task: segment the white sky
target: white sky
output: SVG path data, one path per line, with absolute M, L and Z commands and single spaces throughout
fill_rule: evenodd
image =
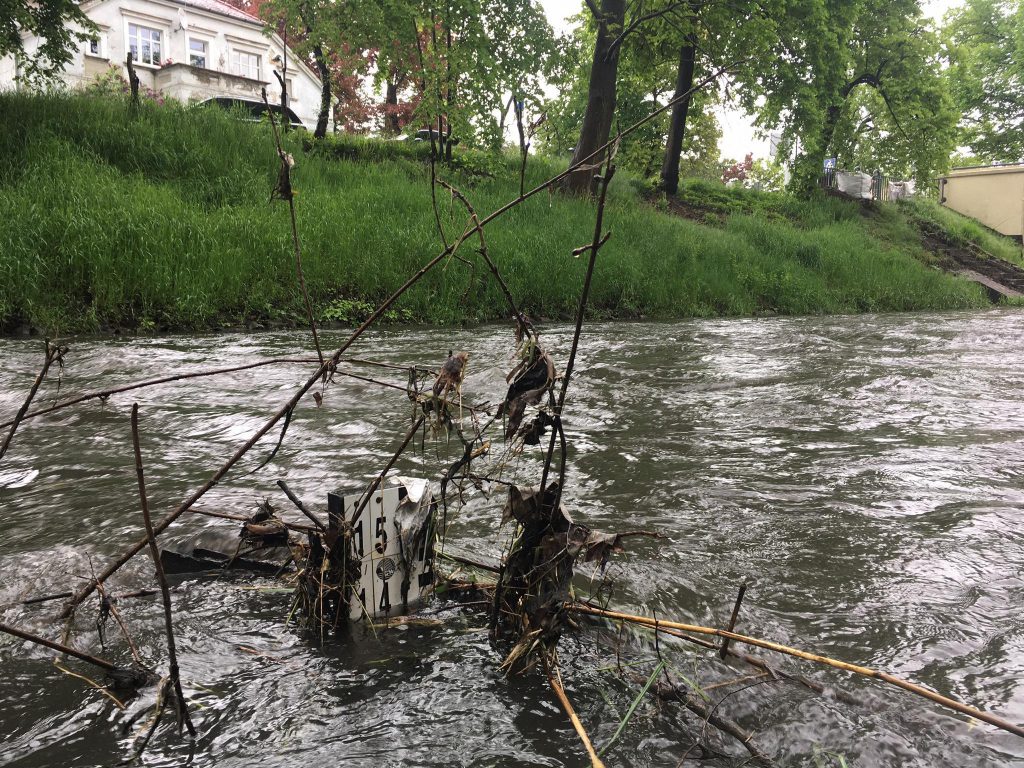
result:
M 749 152 L 753 152 L 756 158 L 768 156 L 768 140 L 756 137 L 750 116 L 736 109 L 717 108 L 716 112 L 723 134 L 720 144 L 721 155 L 726 158 L 741 159 Z M 569 32 L 571 26 L 566 19 L 576 14 L 583 8 L 583 0 L 540 0 L 549 21 L 557 33 Z M 949 8 L 962 5 L 963 0 L 925 0 L 922 5 L 925 15 L 940 20 Z

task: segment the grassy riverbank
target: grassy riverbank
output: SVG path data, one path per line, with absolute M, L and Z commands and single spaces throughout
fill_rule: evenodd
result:
M 145 106 L 134 116 L 123 101 L 76 96 L 32 97 L 0 94 L 0 329 L 6 332 L 32 327 L 51 334 L 124 328 L 149 330 L 192 329 L 293 320 L 300 315 L 287 204 L 267 201 L 276 177 L 276 157 L 268 126 L 241 123 L 216 110 Z M 917 235 L 904 212 L 891 205 L 868 217 L 857 204 L 831 199 L 806 202 L 706 185 L 689 186 L 682 195 L 699 214 L 688 219 L 646 202 L 628 178 L 617 177 L 605 221 L 613 236 L 599 258 L 592 299 L 595 315 L 665 317 L 941 309 L 985 305 L 979 289 L 924 265 Z M 440 250 L 421 145 L 347 140 L 329 142 L 319 154 L 303 153 L 298 136 L 286 139 L 297 161 L 293 177 L 306 278 L 320 320 L 352 321 L 384 297 Z M 595 210 L 590 202 L 542 193 L 487 227 L 489 250 L 523 309 L 536 316 L 566 316 L 578 300 L 585 264 L 570 253 L 592 237 Z M 395 319 L 445 323 L 504 318 L 505 305 L 469 244 L 462 254 L 474 267 L 455 259 L 425 279 L 398 303 Z M 518 194 L 517 160 L 464 153 L 458 167 L 439 171 L 464 191 L 482 215 Z M 466 214 L 443 193 L 438 201 L 449 238 L 463 230 Z M 538 184 L 562 166 L 531 158 L 526 187 Z

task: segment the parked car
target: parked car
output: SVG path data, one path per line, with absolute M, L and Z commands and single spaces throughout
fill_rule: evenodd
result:
M 246 120 L 256 122 L 264 119 L 267 114 L 268 108 L 264 102 L 260 101 L 229 97 L 215 97 L 199 102 L 198 106 L 215 106 L 225 109 L 232 110 L 237 109 L 241 110 L 247 115 Z M 280 125 L 286 119 L 292 129 L 306 130 L 306 127 L 291 109 L 272 103 L 269 108 Z
M 441 137 L 436 128 L 432 128 L 428 129 L 419 129 L 412 138 L 415 142 L 429 142 L 433 136 L 435 142 L 439 142 Z M 458 145 L 460 139 L 449 136 L 446 137 L 448 142 L 453 146 Z

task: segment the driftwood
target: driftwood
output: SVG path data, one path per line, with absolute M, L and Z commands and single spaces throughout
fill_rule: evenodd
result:
M 856 674 L 861 676 L 880 680 L 930 700 L 943 706 L 1024 738 L 1024 728 L 997 716 L 987 713 L 884 672 L 830 658 L 769 641 L 743 635 L 717 628 L 686 624 L 596 608 L 582 604 L 576 603 L 568 607 L 569 611 L 648 626 L 657 629 L 664 628 L 697 634 L 712 635 L 738 642 L 763 648 Z

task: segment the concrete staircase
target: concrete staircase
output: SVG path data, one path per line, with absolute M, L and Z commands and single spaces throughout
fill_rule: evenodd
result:
M 1024 268 L 994 256 L 973 243 L 962 244 L 950 242 L 945 234 L 922 227 L 923 240 L 925 247 L 939 255 L 943 268 L 961 275 L 983 286 L 994 301 L 1002 297 L 1024 297 Z

